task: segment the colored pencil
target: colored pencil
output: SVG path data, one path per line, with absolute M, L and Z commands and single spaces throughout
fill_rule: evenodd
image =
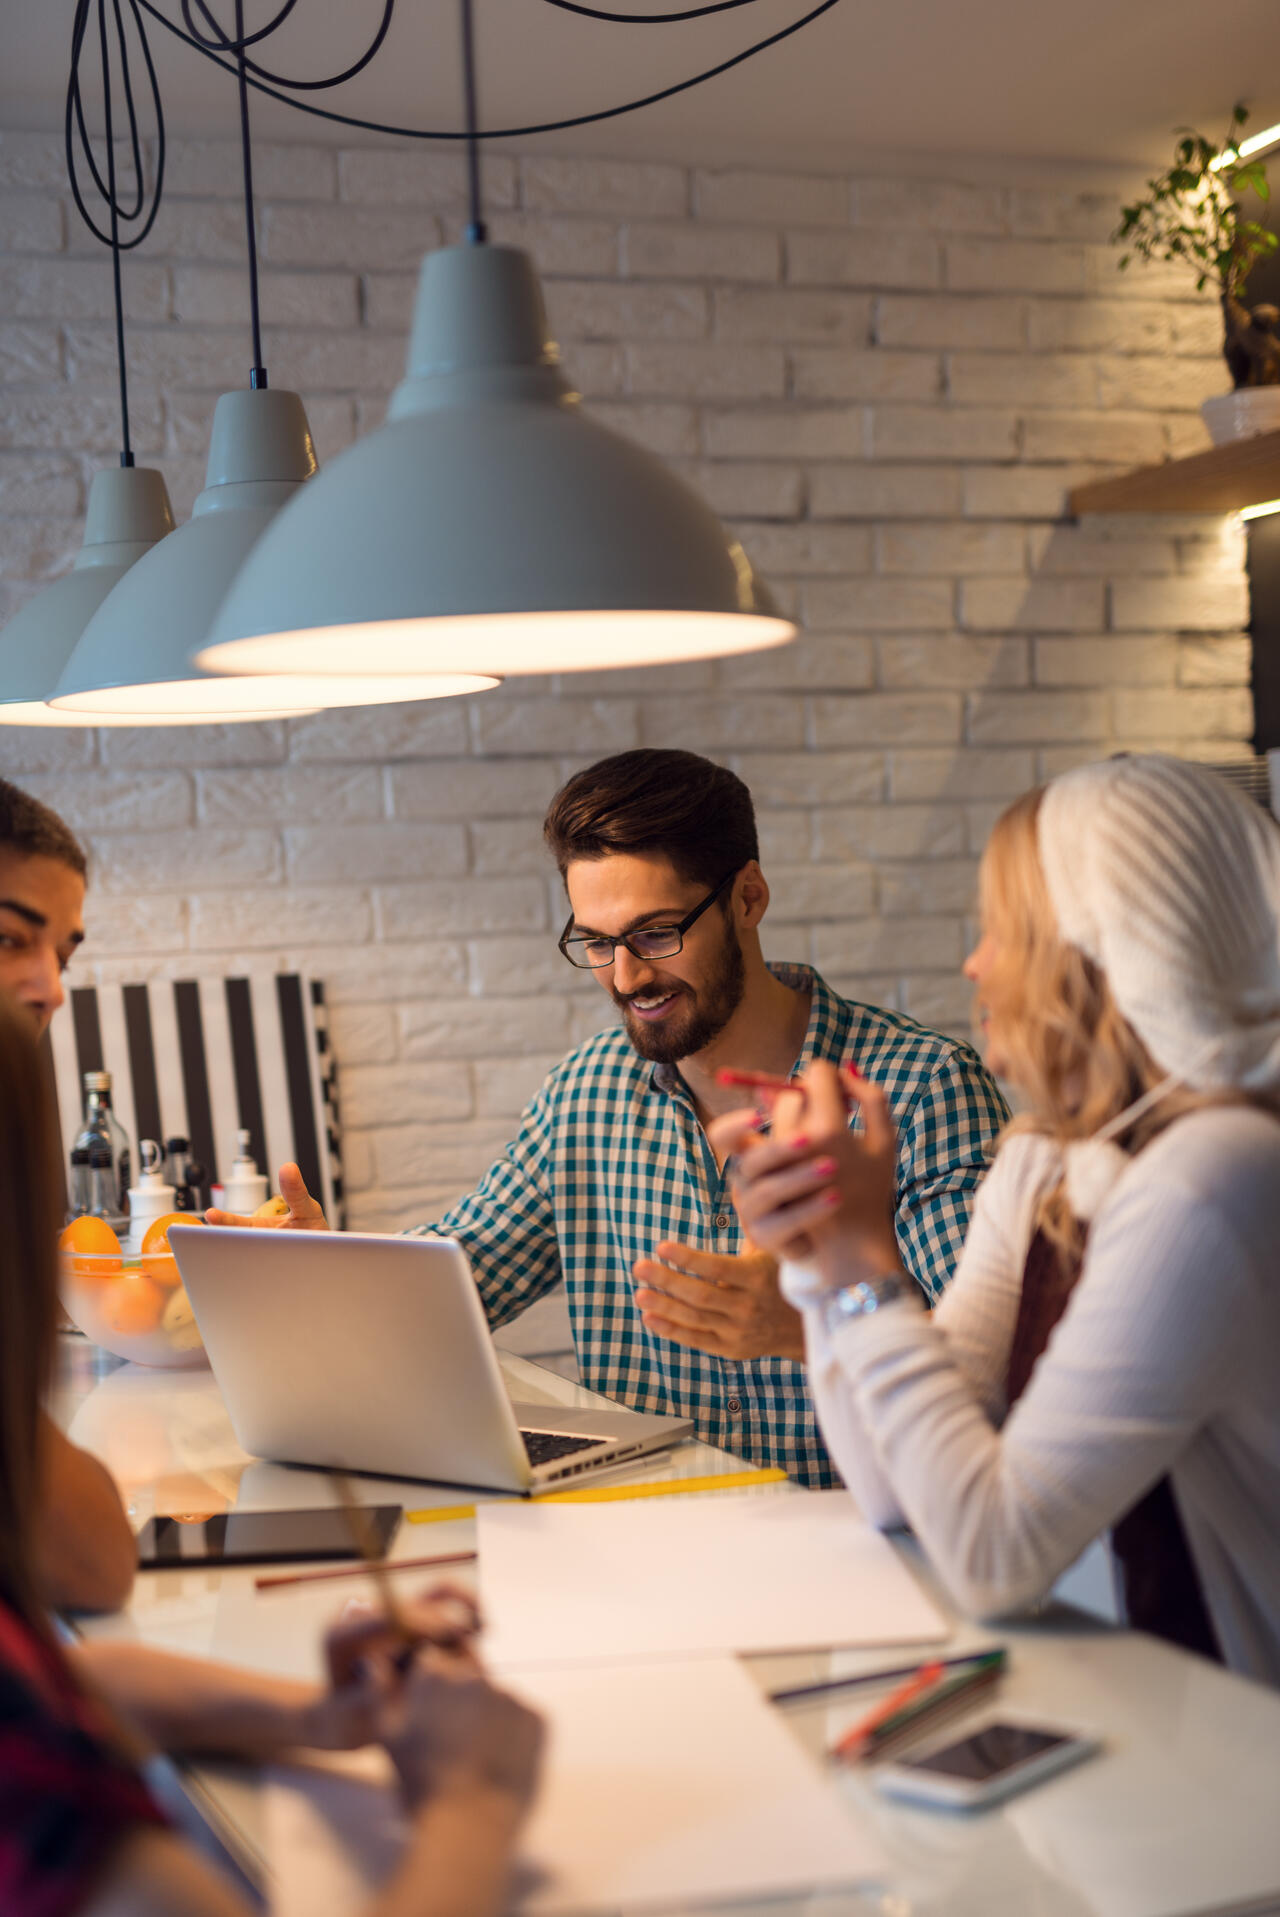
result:
M 998 1668 L 991 1668 L 946 1684 L 919 1700 L 919 1704 L 905 1708 L 892 1723 L 887 1723 L 871 1738 L 863 1755 L 873 1763 L 897 1755 L 903 1748 L 914 1747 L 922 1735 L 935 1731 L 954 1718 L 968 1715 L 977 1700 L 996 1687 L 1001 1674 Z
M 786 1687 L 766 1693 L 770 1702 L 777 1703 L 790 1703 L 818 1697 L 839 1690 L 910 1678 L 919 1667 L 912 1665 L 859 1673 L 798 1686 Z M 998 1667 L 1003 1664 L 1007 1654 L 1002 1646 L 940 1661 L 944 1670 L 958 1670 L 984 1662 Z
M 861 1755 L 878 1729 L 896 1718 L 910 1702 L 934 1688 L 941 1678 L 944 1667 L 939 1660 L 918 1667 L 910 1678 L 856 1722 L 832 1747 L 832 1754 L 844 1758 L 853 1758 Z
M 260 1576 L 254 1579 L 255 1589 L 264 1590 L 299 1584 L 367 1575 L 373 1570 L 370 1560 L 357 1563 L 300 1572 Z M 381 1560 L 378 1567 L 383 1573 L 387 1573 L 474 1561 L 479 1554 L 474 1550 L 397 1560 Z
M 716 1072 L 716 1081 L 725 1086 L 776 1091 L 801 1090 L 800 1081 L 762 1072 L 729 1068 L 722 1068 Z

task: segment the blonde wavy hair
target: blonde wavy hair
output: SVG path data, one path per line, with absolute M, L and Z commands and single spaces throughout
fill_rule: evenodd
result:
M 1001 1138 L 1030 1130 L 1065 1142 L 1090 1136 L 1169 1075 L 1153 1059 L 1117 1007 L 1102 970 L 1060 936 L 1039 858 L 1036 825 L 1044 788 L 1036 788 L 1013 803 L 996 822 L 981 862 L 980 891 L 983 928 L 995 938 L 999 953 L 993 978 L 999 994 L 1000 1040 L 1006 1071 L 1026 1100 L 1026 1109 L 1011 1121 Z M 1133 1155 L 1187 1111 L 1209 1105 L 1247 1103 L 1278 1109 L 1275 1100 L 1230 1091 L 1206 1093 L 1176 1087 L 1117 1136 L 1115 1143 Z M 1078 1254 L 1085 1231 L 1071 1212 L 1061 1183 L 1042 1200 L 1037 1223 L 1061 1253 Z

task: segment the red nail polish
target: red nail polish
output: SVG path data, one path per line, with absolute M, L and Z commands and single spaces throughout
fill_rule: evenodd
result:
M 822 1202 L 829 1207 L 837 1207 L 841 1202 L 841 1195 L 839 1191 L 833 1190 L 827 1190 L 822 1195 Z
M 834 1158 L 827 1157 L 815 1162 L 814 1170 L 824 1176 L 831 1176 L 835 1174 L 838 1168 Z
M 790 1149 L 794 1151 L 799 1151 L 808 1150 L 810 1143 L 810 1139 L 806 1136 L 798 1136 L 791 1141 Z

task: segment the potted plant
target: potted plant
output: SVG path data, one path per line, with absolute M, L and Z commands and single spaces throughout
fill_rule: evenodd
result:
M 1255 264 L 1277 250 L 1277 235 L 1244 215 L 1239 196 L 1249 191 L 1264 203 L 1270 199 L 1264 161 L 1242 156 L 1239 137 L 1248 117 L 1245 106 L 1235 105 L 1228 138 L 1218 147 L 1192 129 L 1180 129 L 1172 166 L 1148 183 L 1146 195 L 1125 208 L 1112 240 L 1128 246 L 1119 263 L 1123 270 L 1132 258 L 1184 264 L 1197 274 L 1197 291 L 1212 282 L 1219 292 L 1224 324 L 1223 352 L 1235 391 L 1206 401 L 1201 409 L 1215 444 L 1280 427 L 1280 310 L 1268 303 L 1250 308 L 1245 302 L 1246 283 Z

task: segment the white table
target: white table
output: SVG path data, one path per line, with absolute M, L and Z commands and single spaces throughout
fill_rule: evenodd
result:
M 1047 1718 L 1091 1722 L 1106 1738 L 1105 1754 L 994 1811 L 970 1818 L 890 1806 L 857 1770 L 842 1770 L 838 1785 L 858 1815 L 873 1820 L 893 1865 L 887 1883 L 731 1908 L 745 1917 L 1106 1917 L 1172 1917 L 1172 1913 L 1280 1911 L 1280 1696 L 1138 1634 L 1116 1631 L 1059 1605 L 996 1634 L 959 1622 L 948 1655 L 1000 1638 L 1012 1652 L 1000 1700 Z M 238 1448 L 210 1372 L 160 1372 L 118 1365 L 78 1339 L 64 1337 L 55 1413 L 74 1439 L 105 1459 L 124 1489 L 133 1516 L 332 1503 L 324 1475 L 252 1460 Z M 127 1611 L 87 1626 L 94 1636 L 118 1637 L 288 1675 L 317 1676 L 316 1646 L 345 1594 L 363 1594 L 359 1579 L 255 1593 L 253 1569 L 142 1572 Z M 250 1768 L 203 1765 L 183 1773 L 188 1794 L 248 1878 L 269 1888 L 258 1785 Z M 765 1690 L 910 1660 L 889 1653 L 839 1653 L 750 1659 L 750 1669 Z M 740 1460 L 706 1445 L 692 1443 L 608 1474 L 615 1483 L 717 1474 L 741 1468 Z M 594 1394 L 518 1357 L 502 1356 L 514 1396 L 542 1403 L 587 1406 L 601 1401 Z M 787 1724 L 817 1762 L 858 1693 L 784 1708 Z M 402 1526 L 391 1555 L 409 1557 L 473 1547 L 473 1520 Z M 417 1508 L 475 1502 L 475 1494 L 448 1487 L 358 1478 L 357 1496 Z M 906 1541 L 901 1548 L 953 1617 Z M 792 1495 L 793 1487 L 778 1485 L 746 1495 Z

